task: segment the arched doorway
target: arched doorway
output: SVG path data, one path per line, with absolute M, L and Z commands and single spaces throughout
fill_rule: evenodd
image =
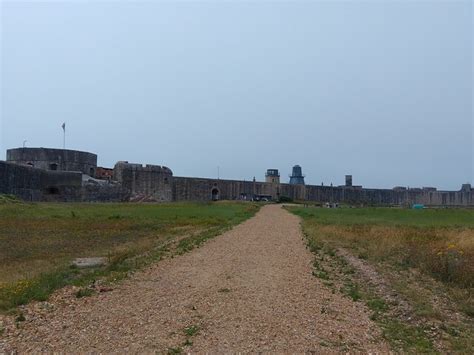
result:
M 219 200 L 219 190 L 217 188 L 213 188 L 211 191 L 211 197 L 212 201 L 216 201 Z

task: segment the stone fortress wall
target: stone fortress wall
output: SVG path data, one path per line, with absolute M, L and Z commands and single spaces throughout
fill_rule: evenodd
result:
M 7 161 L 18 164 L 31 166 L 46 170 L 60 171 L 79 172 L 93 176 L 94 176 L 97 168 L 97 155 L 92 153 L 80 151 L 64 149 L 40 148 L 18 148 L 7 150 Z
M 0 193 L 15 195 L 26 201 L 57 201 L 62 202 L 105 201 L 126 201 L 130 199 L 129 192 L 120 185 L 94 179 L 97 167 L 97 155 L 93 153 L 71 150 L 44 148 L 18 148 L 7 150 L 7 161 L 0 161 Z
M 104 178 L 103 168 L 97 167 L 97 156 L 91 153 L 67 150 L 40 148 L 19 148 L 7 151 L 7 161 L 0 161 L 0 193 L 13 194 L 27 201 L 152 201 L 160 202 L 181 201 L 241 200 L 263 199 L 276 200 L 284 196 L 297 200 L 318 203 L 345 203 L 355 205 L 402 205 L 423 204 L 429 206 L 474 207 L 474 191 L 470 184 L 466 184 L 458 191 L 438 191 L 433 188 L 408 189 L 400 187 L 391 189 L 369 189 L 352 185 L 352 176 L 348 175 L 344 186 L 327 186 L 305 185 L 301 168 L 294 169 L 290 183 L 280 183 L 278 169 L 268 169 L 265 182 L 252 180 L 248 181 L 185 177 L 174 176 L 171 170 L 165 166 L 135 164 L 124 162 L 118 162 L 113 169 L 113 177 Z
M 168 168 L 163 166 L 151 165 L 132 164 L 127 162 L 118 162 L 114 168 L 114 180 L 118 181 L 124 189 L 129 191 L 131 201 L 157 201 L 159 202 L 172 200 L 172 196 L 173 176 L 172 171 Z
M 29 201 L 37 201 L 48 200 L 48 195 L 57 200 L 60 196 L 68 196 L 72 199 L 78 194 L 78 190 L 82 187 L 82 173 L 50 171 L 26 165 L 22 165 L 8 162 L 0 161 L 0 193 L 15 195 L 24 200 Z

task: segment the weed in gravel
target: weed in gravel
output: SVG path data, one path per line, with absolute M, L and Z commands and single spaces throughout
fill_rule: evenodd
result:
M 21 313 L 15 318 L 15 322 L 24 322 L 26 319 L 23 313 Z
M 361 299 L 362 298 L 362 294 L 361 294 L 359 285 L 357 283 L 349 282 L 345 284 L 343 289 L 343 293 L 347 294 L 353 301 L 357 301 Z
M 199 326 L 195 325 L 193 325 L 186 327 L 184 330 L 185 335 L 189 336 L 190 337 L 196 335 L 199 330 Z
M 451 341 L 453 348 L 452 350 L 459 353 L 466 353 L 466 349 L 474 349 L 474 339 L 471 335 L 471 331 L 467 330 L 465 326 L 461 326 L 452 324 L 447 324 L 443 323 L 440 328 L 452 337 Z
M 367 302 L 366 303 L 369 308 L 370 309 L 375 312 L 383 312 L 387 310 L 388 310 L 388 306 L 384 300 L 380 298 L 374 298 L 367 300 Z
M 229 293 L 231 290 L 228 288 L 222 288 L 218 290 L 218 292 L 223 293 Z
M 318 251 L 322 249 L 322 245 L 320 243 L 315 240 L 311 238 L 307 238 L 307 246 L 309 250 L 313 253 L 317 253 Z
M 168 348 L 167 353 L 169 355 L 181 354 L 183 351 L 184 350 L 180 347 L 171 347 L 173 348 Z
M 343 273 L 346 275 L 350 275 L 355 274 L 355 269 L 350 267 L 347 267 L 343 269 Z
M 335 249 L 329 246 L 326 246 L 325 250 L 326 254 L 332 257 L 335 257 L 336 256 L 336 252 Z
M 417 316 L 422 317 L 429 319 L 441 319 L 443 318 L 439 311 L 434 308 L 431 300 L 433 296 L 432 292 L 426 288 L 415 288 L 411 287 L 405 280 L 401 280 L 393 283 L 394 289 L 398 292 L 403 295 L 408 299 L 409 299 L 414 311 Z
M 76 298 L 79 298 L 88 297 L 94 294 L 94 291 L 92 289 L 88 288 L 82 288 L 75 292 L 75 293 Z
M 366 252 L 359 252 L 358 257 L 360 258 L 358 259 L 367 260 L 368 258 L 368 253 Z
M 392 344 L 403 349 L 404 351 L 417 353 L 426 352 L 432 353 L 434 350 L 432 342 L 427 338 L 422 327 L 409 325 L 394 319 L 385 319 L 381 322 L 384 337 Z
M 323 280 L 329 280 L 329 275 L 326 271 L 320 270 L 322 271 L 313 271 L 312 274 L 317 277 Z

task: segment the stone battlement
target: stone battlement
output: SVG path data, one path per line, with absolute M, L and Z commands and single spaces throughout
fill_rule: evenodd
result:
M 355 205 L 400 205 L 423 204 L 429 206 L 474 206 L 474 191 L 470 184 L 464 184 L 459 191 L 440 191 L 433 187 L 414 188 L 398 187 L 391 189 L 370 189 L 352 185 L 352 175 L 346 175 L 346 184 L 341 186 L 305 185 L 301 167 L 295 166 L 289 183 L 281 183 L 278 169 L 267 169 L 265 182 L 253 180 L 248 181 L 185 177 L 174 177 L 171 168 L 159 165 L 130 163 L 126 161 L 118 161 L 112 169 L 100 168 L 109 172 L 96 177 L 100 179 L 104 175 L 107 179 L 95 180 L 94 184 L 84 184 L 83 174 L 93 176 L 97 166 L 97 155 L 91 153 L 69 150 L 42 148 L 20 148 L 7 150 L 7 162 L 0 161 L 0 193 L 14 194 L 26 200 L 35 201 L 53 200 L 60 201 L 153 201 L 157 202 L 199 200 L 204 201 L 221 199 L 228 200 L 250 200 L 255 198 L 276 199 L 283 197 L 318 203 L 345 203 Z
M 59 171 L 75 171 L 94 176 L 97 166 L 97 155 L 92 153 L 80 151 L 64 149 L 44 148 L 19 148 L 7 150 L 7 161 L 12 163 L 31 166 L 46 170 Z

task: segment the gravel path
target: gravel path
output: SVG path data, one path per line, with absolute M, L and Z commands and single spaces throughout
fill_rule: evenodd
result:
M 311 352 L 353 351 L 388 352 L 388 347 L 380 338 L 380 331 L 369 319 L 369 313 L 362 303 L 355 302 L 337 293 L 333 293 L 311 274 L 313 256 L 305 247 L 298 219 L 277 205 L 267 205 L 253 218 L 187 254 L 162 261 L 118 285 L 113 291 L 82 299 L 55 295 L 49 302 L 48 310 L 29 315 L 20 330 L 7 330 L 3 340 L 4 350 L 28 351 L 95 352 L 127 351 L 142 352 L 165 352 L 172 348 L 193 352 L 231 352 L 244 351 Z

